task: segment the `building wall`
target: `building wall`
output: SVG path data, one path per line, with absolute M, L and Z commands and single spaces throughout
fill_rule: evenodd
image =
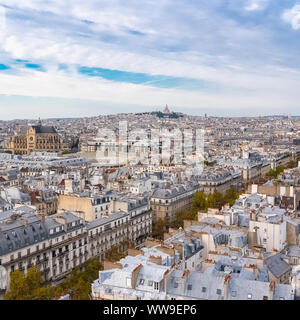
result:
M 73 196 L 65 195 L 60 195 L 59 197 L 58 210 L 65 210 L 72 211 L 75 215 L 79 214 L 81 218 L 81 216 L 79 213 L 83 212 L 84 214 L 84 218 L 86 221 L 90 221 L 94 220 L 94 214 L 92 205 L 91 198 L 82 198 Z
M 286 220 L 279 224 L 269 223 L 262 221 L 256 221 L 250 220 L 249 225 L 249 231 L 254 232 L 257 226 L 257 240 L 258 244 L 263 246 L 268 252 L 272 252 L 274 249 L 280 251 L 285 248 L 286 242 Z

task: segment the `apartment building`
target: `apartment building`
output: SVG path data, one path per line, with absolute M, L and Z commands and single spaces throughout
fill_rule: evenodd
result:
M 58 211 L 60 212 L 66 210 L 73 212 L 83 219 L 89 222 L 107 215 L 109 212 L 109 207 L 110 203 L 115 197 L 115 193 L 110 190 L 106 190 L 102 192 L 97 192 L 93 193 L 92 191 L 68 195 L 59 195 Z
M 89 247 L 90 255 L 94 257 L 98 257 L 101 262 L 105 259 L 105 252 L 113 246 L 117 246 L 121 252 L 125 251 L 128 247 L 131 239 L 129 238 L 130 230 L 130 214 L 120 211 L 111 214 L 107 217 L 93 220 L 87 224 L 87 228 L 89 239 Z
M 121 211 L 128 213 L 130 216 L 130 222 L 129 237 L 130 241 L 134 242 L 137 247 L 142 247 L 147 237 L 151 234 L 152 230 L 152 225 L 153 213 L 150 206 L 150 202 L 148 197 L 144 196 L 138 196 L 131 194 L 126 194 L 128 195 L 121 196 L 111 201 L 109 209 L 109 213 Z
M 2 219 L 0 225 L 0 263 L 6 270 L 6 289 L 9 288 L 10 273 L 17 269 L 26 272 L 32 265 L 36 265 L 43 275 L 45 281 L 55 282 L 66 276 L 74 267 L 79 265 L 85 261 L 88 257 L 87 242 L 87 235 L 84 224 L 84 221 L 70 212 L 66 212 L 46 217 L 40 217 L 36 215 L 35 211 L 27 207 L 22 207 L 19 212 L 6 215 L 5 219 Z
M 164 189 L 158 189 L 153 192 L 151 199 L 151 207 L 153 211 L 153 220 L 156 221 L 159 219 L 165 219 L 167 225 L 171 224 L 175 220 L 176 216 L 176 212 L 180 210 L 185 210 L 189 208 L 192 202 L 194 194 L 200 189 L 199 183 L 194 182 L 189 183 L 191 184 L 185 183 L 187 184 L 175 185 L 172 187 Z

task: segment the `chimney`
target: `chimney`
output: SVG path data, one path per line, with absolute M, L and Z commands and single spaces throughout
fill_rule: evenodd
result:
M 38 216 L 42 223 L 43 222 L 44 224 L 45 220 L 45 214 L 39 213 Z
M 184 294 L 185 288 L 185 283 L 188 277 L 190 271 L 187 269 L 185 270 L 184 270 L 181 280 L 180 284 L 181 286 L 181 290 L 182 294 Z
M 227 300 L 228 296 L 228 292 L 230 285 L 231 276 L 230 275 L 226 275 L 224 281 L 224 300 Z
M 61 215 L 59 217 L 58 215 L 55 219 L 57 223 L 63 224 L 64 230 L 67 231 L 67 224 L 66 217 L 65 217 Z
M 256 211 L 255 210 L 251 210 L 250 216 L 250 220 L 255 221 L 256 219 Z
M 276 283 L 275 281 L 270 281 L 269 290 L 269 300 L 273 300 L 274 296 L 275 289 Z
M 164 289 L 163 289 L 166 293 L 167 289 L 167 281 L 170 274 L 170 270 L 168 270 L 170 269 L 166 270 L 163 276 L 163 281 Z
M 129 248 L 128 251 L 128 255 L 131 256 L 144 255 L 144 251 L 139 249 L 133 248 Z
M 24 218 L 20 218 L 19 221 L 23 226 L 27 227 L 28 225 L 28 220 Z
M 142 264 L 139 264 L 132 272 L 131 285 L 132 283 L 132 289 L 135 289 L 138 276 L 140 271 L 143 266 Z
M 122 269 L 122 264 L 117 262 L 114 262 L 110 260 L 104 260 L 103 264 L 104 270 L 118 269 Z

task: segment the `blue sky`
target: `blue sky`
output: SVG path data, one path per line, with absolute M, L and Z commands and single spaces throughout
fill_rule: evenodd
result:
M 201 115 L 205 113 L 224 116 L 279 114 L 289 114 L 299 115 L 300 93 L 300 0 L 188 0 L 85 0 L 0 0 L 0 119 L 51 117 L 89 116 L 101 114 L 157 110 L 168 104 L 172 110 Z

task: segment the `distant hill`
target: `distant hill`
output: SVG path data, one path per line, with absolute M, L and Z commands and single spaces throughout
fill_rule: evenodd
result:
M 78 118 L 48 118 L 45 120 L 58 120 L 56 121 L 63 120 L 74 120 Z

